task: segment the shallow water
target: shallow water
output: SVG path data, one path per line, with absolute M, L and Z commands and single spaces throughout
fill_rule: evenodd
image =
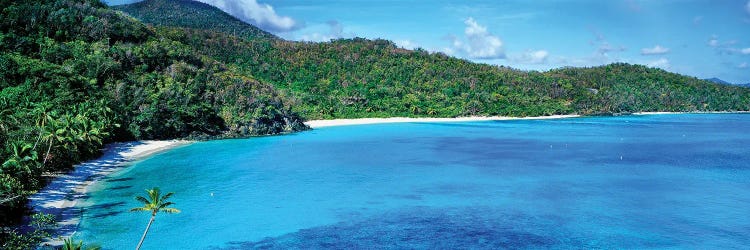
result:
M 158 214 L 144 245 L 143 249 L 352 248 L 688 248 L 709 249 L 746 248 L 750 242 L 750 114 L 703 114 L 699 115 L 666 115 L 455 123 L 418 123 L 367 125 L 324 128 L 286 136 L 201 142 L 152 157 L 109 177 L 92 187 L 76 237 L 103 245 L 107 249 L 129 249 L 135 247 L 150 216 L 146 213 L 132 213 L 127 210 L 139 205 L 133 198 L 153 186 L 176 193 L 173 199 L 182 214 Z

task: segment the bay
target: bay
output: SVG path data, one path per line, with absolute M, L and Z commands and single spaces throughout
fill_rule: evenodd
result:
M 676 248 L 744 248 L 750 243 L 750 114 L 681 114 L 537 120 L 385 124 L 331 127 L 282 136 L 200 142 L 151 157 L 104 179 L 90 188 L 76 238 L 101 244 L 106 249 L 128 249 L 136 247 L 150 214 L 127 212 L 138 204 L 132 197 L 145 194 L 144 189 L 158 186 L 164 191 L 176 192 L 173 199 L 181 214 L 158 214 L 144 244 L 143 249 L 352 248 Z

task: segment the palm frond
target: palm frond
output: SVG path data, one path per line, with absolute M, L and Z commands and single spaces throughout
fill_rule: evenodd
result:
M 165 200 L 166 200 L 171 197 L 174 193 L 172 192 L 170 192 L 168 193 L 163 196 L 162 196 L 160 200 L 164 201 Z
M 166 202 L 174 193 L 170 192 L 160 197 L 160 189 L 157 187 L 153 187 L 155 188 L 145 190 L 148 194 L 148 198 L 141 196 L 137 196 L 135 199 L 143 203 L 145 205 L 142 207 L 134 208 L 129 211 L 151 211 L 154 215 L 159 212 L 172 213 L 179 213 L 180 211 L 174 208 L 167 208 L 167 207 L 175 204 L 172 202 Z
M 167 202 L 160 204 L 158 208 L 164 208 L 174 204 L 173 202 Z
M 149 211 L 151 210 L 145 207 L 137 207 L 135 208 L 131 208 L 130 210 L 131 212 L 144 211 Z
M 160 197 L 159 196 L 160 191 L 158 187 L 154 187 L 154 188 L 146 190 L 149 195 L 149 196 L 151 199 L 151 201 L 155 201 L 155 203 L 158 203 Z
M 159 210 L 162 212 L 167 213 L 180 213 L 181 211 L 175 208 L 164 208 Z
M 150 201 L 146 198 L 142 196 L 137 196 L 135 199 L 145 204 L 149 204 L 152 202 Z

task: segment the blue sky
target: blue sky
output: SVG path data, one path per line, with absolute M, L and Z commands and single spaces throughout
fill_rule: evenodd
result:
M 530 70 L 544 70 L 566 66 L 593 66 L 616 62 L 643 64 L 701 78 L 717 77 L 733 83 L 750 83 L 750 0 L 611 0 L 603 1 L 587 0 L 506 1 L 498 0 L 453 1 L 445 0 L 386 0 L 376 1 L 354 0 L 199 0 L 223 9 L 241 19 L 259 26 L 289 40 L 326 41 L 335 38 L 363 37 L 389 39 L 406 48 L 422 48 L 429 51 L 440 52 L 478 62 L 503 65 Z M 133 0 L 108 0 L 111 5 L 129 2 Z

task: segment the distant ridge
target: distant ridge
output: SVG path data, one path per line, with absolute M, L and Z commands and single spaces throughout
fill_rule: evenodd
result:
M 196 1 L 190 0 L 147 0 L 131 4 L 112 6 L 113 9 L 122 11 L 144 22 L 158 26 L 182 27 L 187 28 L 217 31 L 245 38 L 260 38 L 279 39 L 275 35 L 247 23 L 211 5 Z
M 750 88 L 750 83 L 742 84 L 734 84 L 723 80 L 715 77 L 711 78 L 704 79 L 704 80 L 720 84 L 735 86 Z
M 718 78 L 714 77 L 712 78 L 703 79 L 705 80 L 720 84 L 730 85 L 734 85 L 731 83 Z
M 172 28 L 159 28 L 154 31 L 162 36 L 189 46 L 204 55 L 230 66 L 240 68 L 241 74 L 272 85 L 290 98 L 290 110 L 308 119 L 321 119 L 383 117 L 533 116 L 568 114 L 613 114 L 654 111 L 686 112 L 691 111 L 725 111 L 750 110 L 750 89 L 735 85 L 721 84 L 645 66 L 617 63 L 593 67 L 555 69 L 544 72 L 515 70 L 507 67 L 477 63 L 439 53 L 399 48 L 394 42 L 380 39 L 372 40 L 362 38 L 340 39 L 319 43 L 288 41 L 281 39 L 262 39 L 233 36 L 238 28 L 246 28 L 254 32 L 258 29 L 208 5 L 185 0 L 149 0 L 142 3 L 117 8 L 155 26 L 168 25 Z

